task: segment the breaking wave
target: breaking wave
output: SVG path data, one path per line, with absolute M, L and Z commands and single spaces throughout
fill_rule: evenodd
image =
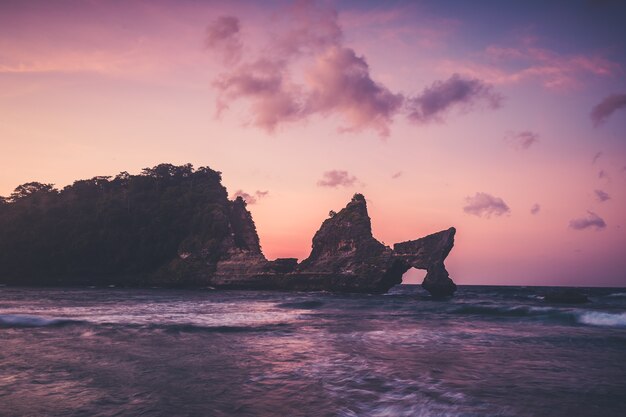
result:
M 622 298 L 626 298 L 626 292 L 620 292 L 616 293 L 612 293 L 607 296 L 609 297 L 615 297 Z
M 626 327 L 626 313 L 612 313 L 597 311 L 585 311 L 578 309 L 561 309 L 550 307 L 524 306 L 495 306 L 473 305 L 466 305 L 454 308 L 452 312 L 456 314 L 476 315 L 507 318 L 508 317 L 533 318 L 587 325 L 609 327 Z
M 626 313 L 622 313 L 614 314 L 616 313 L 594 312 L 585 312 L 578 315 L 578 321 L 583 324 L 598 326 L 615 327 L 626 327 Z

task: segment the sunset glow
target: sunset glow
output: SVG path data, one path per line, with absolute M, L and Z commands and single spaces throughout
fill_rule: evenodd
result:
M 318 2 L 88 1 L 2 1 L 0 11 L 0 195 L 8 196 L 17 185 L 30 181 L 53 183 L 60 189 L 78 179 L 132 172 L 163 162 L 208 166 L 221 172 L 230 196 L 243 195 L 254 218 L 266 257 L 307 257 L 313 235 L 330 210 L 340 210 L 357 191 L 366 196 L 375 237 L 388 245 L 456 226 L 456 246 L 445 264 L 457 284 L 626 286 L 626 129 L 626 6 L 621 2 L 579 1 L 500 6 L 498 11 L 486 2 L 400 2 L 322 1 Z

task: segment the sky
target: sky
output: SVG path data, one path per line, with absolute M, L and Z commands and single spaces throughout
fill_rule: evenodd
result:
M 458 284 L 626 286 L 626 24 L 626 3 L 618 1 L 345 1 L 113 1 L 95 0 L 24 1 L 2 0 L 0 10 L 0 195 L 8 196 L 17 185 L 31 181 L 53 183 L 60 188 L 78 180 L 127 171 L 133 173 L 162 162 L 208 166 L 221 172 L 230 196 L 244 195 L 253 214 L 266 257 L 307 257 L 313 235 L 330 210 L 339 211 L 357 191 L 366 195 L 374 236 L 387 245 L 417 238 L 453 226 L 457 228 L 456 244 L 445 265 Z M 419 280 L 424 274 L 409 272 L 406 282 Z

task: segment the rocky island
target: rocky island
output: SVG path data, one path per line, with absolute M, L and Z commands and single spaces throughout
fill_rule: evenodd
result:
M 262 253 L 253 220 L 244 200 L 239 197 L 231 203 L 231 236 L 224 241 L 223 255 L 217 263 L 215 274 L 207 279 L 210 285 L 220 288 L 312 290 L 322 290 L 340 292 L 385 293 L 393 286 L 401 283 L 403 274 L 411 267 L 428 270 L 422 286 L 434 296 L 448 296 L 454 293 L 456 286 L 449 277 L 443 262 L 454 245 L 455 228 L 451 228 L 419 239 L 395 244 L 393 249 L 382 244 L 372 236 L 370 219 L 368 215 L 366 201 L 363 195 L 356 194 L 345 208 L 324 221 L 313 238 L 312 250 L 308 258 L 298 264 L 296 258 L 285 258 L 268 261 Z
M 359 193 L 340 211 L 327 218 L 314 236 L 310 256 L 300 263 L 294 258 L 267 260 L 262 251 L 254 222 L 241 196 L 230 202 L 221 181 L 221 174 L 206 167 L 194 170 L 190 164 L 179 166 L 162 164 L 152 168 L 147 168 L 139 175 L 120 174 L 114 178 L 100 177 L 79 181 L 59 191 L 50 184 L 29 183 L 19 186 L 11 196 L 0 201 L 0 283 L 19 285 L 94 285 L 111 284 L 125 286 L 209 286 L 213 288 L 383 293 L 401 282 L 403 274 L 412 267 L 427 270 L 422 286 L 435 297 L 451 296 L 456 289 L 443 263 L 454 244 L 455 229 L 451 228 L 414 240 L 386 246 L 373 237 L 365 197 Z

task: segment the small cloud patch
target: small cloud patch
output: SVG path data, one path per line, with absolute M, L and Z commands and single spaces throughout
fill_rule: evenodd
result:
M 615 111 L 619 109 L 626 108 L 626 94 L 613 94 L 603 99 L 600 103 L 593 107 L 590 116 L 594 126 L 597 127 L 604 123 Z
M 596 189 L 594 191 L 596 198 L 599 202 L 604 202 L 611 199 L 610 195 L 604 191 L 602 190 Z
M 602 230 L 606 228 L 606 224 L 604 220 L 594 212 L 587 211 L 587 216 L 579 218 L 573 219 L 569 222 L 569 228 L 576 230 L 584 230 L 589 229 Z
M 505 137 L 505 139 L 509 145 L 517 149 L 522 150 L 527 150 L 533 145 L 539 142 L 539 136 L 537 133 L 530 131 L 521 131 L 523 132 L 511 133 Z
M 247 193 L 242 190 L 237 190 L 233 196 L 233 198 L 241 197 L 246 203 L 252 205 L 257 203 L 261 199 L 265 197 L 269 194 L 269 191 L 261 191 L 257 190 L 252 194 Z
M 351 175 L 345 170 L 332 170 L 330 171 L 324 172 L 323 176 L 324 177 L 317 182 L 317 186 L 335 188 L 341 186 L 346 187 L 350 187 L 354 185 L 358 180 L 355 176 Z
M 510 213 L 510 209 L 506 203 L 501 198 L 493 196 L 487 193 L 478 192 L 473 196 L 469 196 L 465 198 L 467 205 L 463 207 L 463 212 L 480 217 L 490 218 L 492 216 L 501 216 L 505 214 Z
M 503 99 L 501 95 L 493 91 L 491 86 L 478 79 L 469 79 L 463 78 L 457 74 L 455 74 L 447 80 L 434 82 L 431 86 L 425 89 L 419 96 L 409 99 L 407 103 L 408 117 L 411 121 L 419 123 L 425 123 L 433 121 L 441 121 L 444 115 L 452 108 L 458 108 L 467 111 L 480 102 L 486 103 L 488 107 L 495 109 L 500 107 Z

